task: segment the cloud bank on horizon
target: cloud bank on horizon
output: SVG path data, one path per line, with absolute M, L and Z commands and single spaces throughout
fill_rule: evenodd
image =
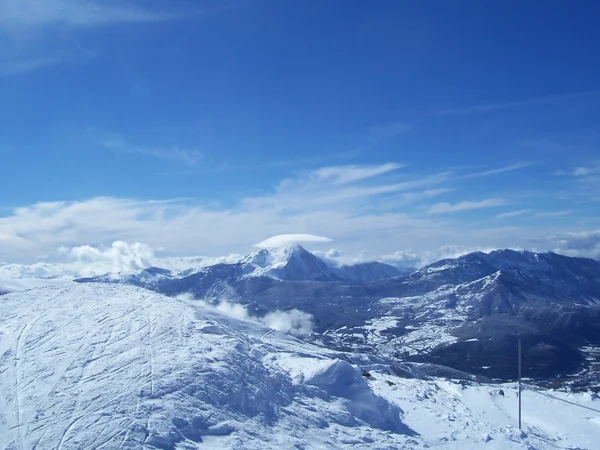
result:
M 243 198 L 234 206 L 228 208 L 205 204 L 197 199 L 178 199 L 157 201 L 102 197 L 76 202 L 45 202 L 17 208 L 0 218 L 0 261 L 13 262 L 51 261 L 64 258 L 94 265 L 99 264 L 111 271 L 146 267 L 154 258 L 154 248 L 164 256 L 217 256 L 248 253 L 253 245 L 260 248 L 278 247 L 295 244 L 317 245 L 317 250 L 327 251 L 322 246 L 334 241 L 337 250 L 349 256 L 361 254 L 363 259 L 378 259 L 401 252 L 416 261 L 429 261 L 449 248 L 471 249 L 518 248 L 560 251 L 579 256 L 600 257 L 598 230 L 576 228 L 569 211 L 553 214 L 535 208 L 536 196 L 527 202 L 520 194 L 513 197 L 507 192 L 481 200 L 482 194 L 470 191 L 470 184 L 464 185 L 464 173 L 448 171 L 417 175 L 408 172 L 398 164 L 385 164 L 377 166 L 332 166 L 301 172 L 280 182 L 271 192 Z M 476 200 L 465 200 L 452 203 L 435 201 L 459 191 Z M 492 177 L 506 172 L 490 170 Z M 307 231 L 302 233 L 287 233 L 288 229 Z M 510 224 L 501 224 L 503 219 L 510 219 Z M 519 165 L 515 170 L 527 170 Z M 144 244 L 124 244 L 137 241 Z

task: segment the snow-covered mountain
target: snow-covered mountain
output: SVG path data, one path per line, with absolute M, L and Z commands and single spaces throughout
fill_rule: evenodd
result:
M 270 249 L 263 249 L 248 256 L 241 261 L 246 275 L 257 277 L 264 276 L 280 280 L 291 281 L 342 281 L 355 283 L 376 281 L 399 276 L 403 273 L 394 266 L 379 262 L 365 262 L 348 265 L 335 265 L 322 260 L 299 245 Z
M 262 277 L 285 281 L 309 281 L 328 282 L 332 281 L 358 283 L 376 281 L 399 276 L 403 273 L 393 266 L 379 262 L 367 262 L 350 265 L 334 265 L 323 260 L 298 245 L 279 248 L 263 249 L 246 256 L 235 262 L 229 263 L 220 263 L 194 270 L 174 272 L 165 269 L 153 268 L 143 269 L 133 272 L 110 274 L 94 277 L 83 278 L 82 281 L 91 281 L 115 283 L 126 283 L 151 288 L 155 288 L 164 284 L 166 280 L 186 277 L 227 280 Z
M 299 309 L 314 316 L 316 339 L 329 348 L 350 351 L 374 351 L 422 362 L 434 362 L 475 374 L 512 380 L 516 369 L 516 341 L 522 339 L 528 359 L 525 374 L 538 379 L 581 371 L 590 367 L 588 347 L 600 346 L 600 263 L 589 259 L 568 257 L 551 253 L 503 250 L 486 253 L 477 252 L 454 259 L 442 260 L 409 274 L 386 278 L 388 266 L 375 264 L 336 267 L 326 263 L 301 247 L 297 246 L 278 250 L 260 250 L 233 264 L 217 264 L 183 277 L 170 273 L 145 270 L 117 281 L 143 286 L 168 295 L 188 294 L 215 303 L 224 298 L 244 305 L 250 313 L 261 317 L 275 310 Z M 115 279 L 97 278 L 83 281 L 115 281 Z
M 257 322 L 235 319 L 197 302 L 175 299 L 132 286 L 89 283 L 62 287 L 48 287 L 4 295 L 0 299 L 0 448 L 9 450 L 70 448 L 173 449 L 366 448 L 375 449 L 474 448 L 507 449 L 595 448 L 600 439 L 597 399 L 589 393 L 572 394 L 528 388 L 524 395 L 524 431 L 518 431 L 515 384 L 491 385 L 441 379 L 426 375 L 427 366 L 394 361 L 382 356 L 334 351 L 276 332 Z
M 376 313 L 363 323 L 329 332 L 332 340 L 345 345 L 383 345 L 415 360 L 435 362 L 469 372 L 496 377 L 511 378 L 516 372 L 516 342 L 519 338 L 524 342 L 528 363 L 525 370 L 530 377 L 545 377 L 577 371 L 589 366 L 586 358 L 590 356 L 587 347 L 600 345 L 600 263 L 590 259 L 567 257 L 551 253 L 536 253 L 521 251 L 502 250 L 489 253 L 473 253 L 456 259 L 440 261 L 416 271 L 405 278 L 384 283 L 368 307 Z
M 347 351 L 373 351 L 421 362 L 433 362 L 471 373 L 494 378 L 513 379 L 516 368 L 516 341 L 522 339 L 529 363 L 524 369 L 527 376 L 539 379 L 587 371 L 587 380 L 592 380 L 594 372 L 588 372 L 598 358 L 594 350 L 600 345 L 600 262 L 588 259 L 568 257 L 552 253 L 536 253 L 525 251 L 499 250 L 488 253 L 476 252 L 458 258 L 442 260 L 407 274 L 382 263 L 367 263 L 341 267 L 319 258 L 299 246 L 277 249 L 263 249 L 233 262 L 222 263 L 187 271 L 171 271 L 155 268 L 76 280 L 80 282 L 102 282 L 132 284 L 171 296 L 184 294 L 213 303 L 226 299 L 243 305 L 251 316 L 263 317 L 275 311 L 298 309 L 313 316 L 315 333 L 312 339 L 329 348 Z
M 166 281 L 176 279 L 178 274 L 166 269 L 154 267 L 151 267 L 134 271 L 114 273 L 110 273 L 98 276 L 86 278 L 80 278 L 75 281 L 83 282 L 90 281 L 95 282 L 121 284 L 126 284 L 153 289 L 159 288 L 161 284 Z
M 260 277 L 262 276 L 282 280 L 293 281 L 334 281 L 339 280 L 334 270 L 330 267 L 322 260 L 306 250 L 301 245 L 296 245 L 281 248 L 269 249 L 263 249 L 248 256 L 241 261 L 241 265 L 244 276 Z

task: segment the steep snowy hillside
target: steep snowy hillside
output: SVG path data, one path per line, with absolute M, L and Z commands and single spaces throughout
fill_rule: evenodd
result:
M 556 392 L 532 391 L 525 392 L 524 434 L 516 430 L 514 385 L 503 386 L 505 396 L 497 396 L 498 387 L 432 379 L 405 368 L 418 379 L 404 379 L 391 374 L 403 370 L 401 365 L 390 366 L 385 359 L 356 354 L 345 354 L 320 348 L 279 333 L 257 323 L 235 319 L 198 304 L 163 296 L 133 286 L 93 284 L 51 287 L 0 296 L 0 449 L 158 448 L 163 449 L 367 448 L 376 449 L 420 448 L 570 448 L 592 449 L 600 439 L 600 411 L 590 394 L 574 396 Z

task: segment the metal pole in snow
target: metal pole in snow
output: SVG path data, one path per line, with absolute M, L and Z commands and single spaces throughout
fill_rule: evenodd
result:
M 518 339 L 518 404 L 519 411 L 518 414 L 518 418 L 519 428 L 521 431 L 521 398 L 522 394 L 521 377 L 522 368 L 521 357 L 522 352 L 521 341 L 522 340 Z

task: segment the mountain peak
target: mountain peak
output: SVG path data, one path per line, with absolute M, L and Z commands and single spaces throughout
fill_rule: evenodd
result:
M 311 256 L 317 258 L 313 254 L 308 251 L 302 246 L 299 244 L 290 245 L 274 249 L 271 249 L 271 253 L 275 255 L 281 255 L 288 259 L 297 258 L 303 258 Z

